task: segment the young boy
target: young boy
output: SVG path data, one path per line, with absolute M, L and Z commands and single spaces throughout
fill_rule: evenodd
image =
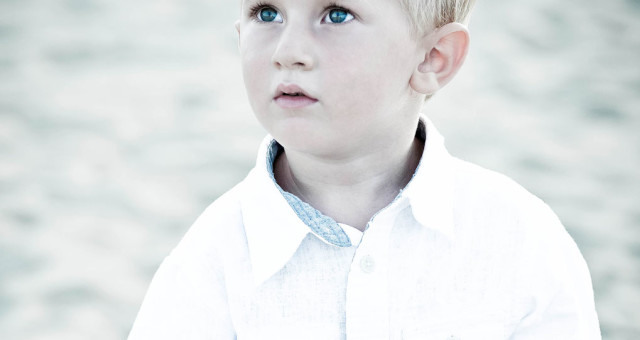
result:
M 261 146 L 256 165 L 245 180 L 214 202 L 200 217 L 174 251 L 164 261 L 153 280 L 129 339 L 394 339 L 600 339 L 589 272 L 579 250 L 551 210 L 544 203 L 507 178 L 450 156 L 432 122 L 418 113 L 424 101 L 453 78 L 465 59 L 470 38 L 465 25 L 473 0 L 243 0 L 241 18 L 237 25 L 244 77 L 250 103 L 259 121 L 270 134 Z

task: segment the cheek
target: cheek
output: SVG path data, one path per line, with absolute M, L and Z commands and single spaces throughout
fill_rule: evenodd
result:
M 264 69 L 264 67 L 269 65 L 271 59 L 272 53 L 271 51 L 272 47 L 269 41 L 273 39 L 268 35 L 258 30 L 251 29 L 247 29 L 241 37 L 240 40 L 240 56 L 242 61 L 243 71 L 248 71 L 254 73 Z
M 407 89 L 411 73 L 408 70 L 406 56 L 398 55 L 389 55 L 394 53 L 374 42 L 367 44 L 356 44 L 357 48 L 350 48 L 347 53 L 334 52 L 330 59 L 330 66 L 334 71 L 324 76 L 327 83 L 328 88 L 346 89 L 337 93 L 343 101 L 343 105 L 357 105 L 368 111 L 377 109 L 379 105 L 385 105 L 387 101 L 396 99 Z
M 263 72 L 268 64 L 268 59 L 266 60 L 266 56 L 264 52 L 258 49 L 254 48 L 246 48 L 241 50 L 241 54 L 242 70 L 245 78 L 253 78 Z
M 252 38 L 242 42 L 243 44 L 240 52 L 243 78 L 249 99 L 252 105 L 256 105 L 255 101 L 261 98 L 269 90 L 268 77 L 270 58 L 266 46 L 263 48 L 256 46 L 257 42 Z

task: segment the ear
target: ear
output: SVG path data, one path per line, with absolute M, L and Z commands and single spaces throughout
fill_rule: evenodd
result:
M 457 23 L 449 23 L 427 34 L 421 41 L 423 54 L 420 57 L 421 61 L 417 66 L 410 79 L 410 86 L 417 92 L 422 94 L 431 95 L 435 93 L 453 78 L 462 65 L 468 52 L 469 40 L 469 34 L 467 28 L 463 24 Z

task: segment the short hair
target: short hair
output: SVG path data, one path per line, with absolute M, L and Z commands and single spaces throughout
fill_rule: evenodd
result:
M 412 23 L 413 29 L 412 33 L 420 35 L 425 33 L 433 29 L 439 28 L 449 23 L 456 22 L 464 24 L 468 23 L 471 10 L 476 0 L 399 0 L 403 8 L 407 13 Z

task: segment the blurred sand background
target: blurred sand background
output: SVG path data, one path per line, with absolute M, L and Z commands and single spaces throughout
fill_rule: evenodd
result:
M 237 0 L 144 0 L 122 1 L 90 0 L 0 0 L 0 339 L 125 339 L 154 271 L 199 214 L 213 200 L 243 178 L 253 164 L 258 144 L 265 133 L 251 115 L 242 83 L 233 23 L 238 14 Z M 640 0 L 579 1 L 525 0 L 479 0 L 471 25 L 472 43 L 469 59 L 457 79 L 424 108 L 445 136 L 452 154 L 509 175 L 552 205 L 580 247 L 591 269 L 604 340 L 640 339 L 640 39 Z

